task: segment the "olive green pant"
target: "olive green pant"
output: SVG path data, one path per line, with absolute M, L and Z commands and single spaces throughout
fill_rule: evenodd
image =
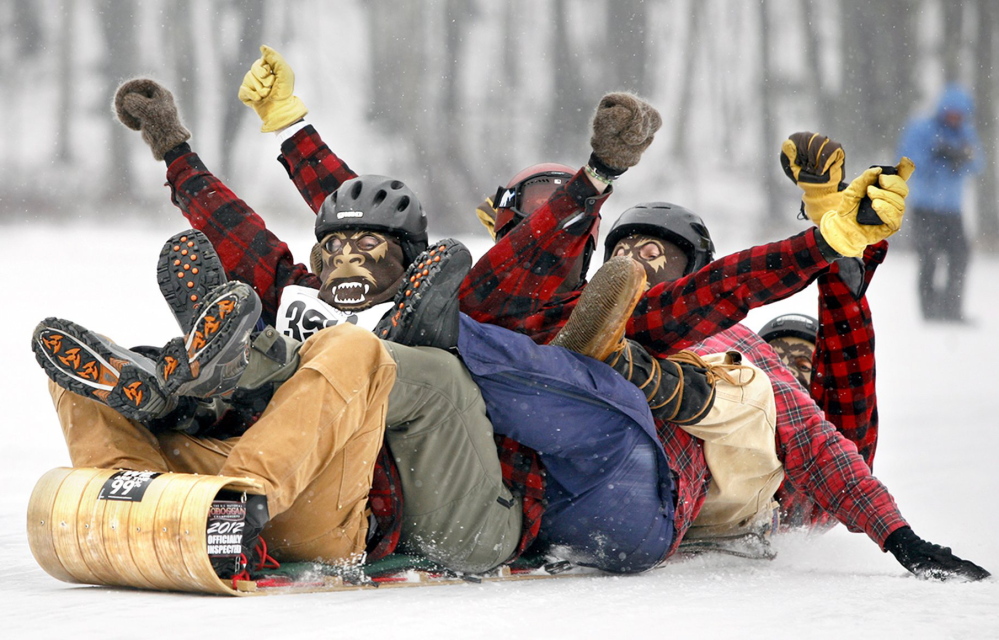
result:
M 513 554 L 520 538 L 522 518 L 521 504 L 503 484 L 496 445 L 481 394 L 468 372 L 456 357 L 438 349 L 383 343 L 397 364 L 396 380 L 389 395 L 386 440 L 401 475 L 405 503 L 402 536 L 402 550 L 424 556 L 457 570 L 479 572 L 497 566 Z

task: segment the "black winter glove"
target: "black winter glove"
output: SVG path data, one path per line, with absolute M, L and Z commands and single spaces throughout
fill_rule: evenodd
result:
M 990 573 L 983 568 L 969 561 L 963 560 L 953 554 L 949 548 L 933 544 L 918 537 L 909 526 L 905 526 L 895 531 L 886 539 L 884 547 L 886 551 L 891 552 L 902 566 L 921 579 L 976 581 L 990 577 Z

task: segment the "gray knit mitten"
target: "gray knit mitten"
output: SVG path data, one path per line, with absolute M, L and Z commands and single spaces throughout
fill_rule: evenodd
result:
M 171 92 L 151 79 L 134 79 L 124 83 L 118 88 L 114 100 L 114 109 L 119 120 L 127 127 L 141 132 L 143 140 L 149 145 L 156 160 L 162 160 L 167 152 L 190 138 L 191 134 L 182 124 Z
M 592 124 L 591 146 L 594 155 L 600 162 L 619 173 L 637 164 L 643 152 L 651 143 L 662 124 L 661 116 L 654 107 L 637 96 L 622 92 L 605 94 L 599 103 Z

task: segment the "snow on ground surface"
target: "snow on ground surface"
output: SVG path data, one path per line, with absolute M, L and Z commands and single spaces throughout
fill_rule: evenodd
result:
M 29 334 L 36 323 L 49 314 L 71 319 L 126 344 L 162 344 L 173 335 L 173 321 L 155 286 L 154 265 L 162 241 L 178 228 L 140 231 L 126 228 L 9 227 L 2 230 L 9 274 L 1 286 L 8 317 L 0 341 L 7 364 L 2 371 L 4 429 L 0 449 L 0 563 L 5 569 L 0 585 L 0 603 L 7 638 L 243 637 L 362 638 L 389 636 L 448 638 L 552 637 L 559 638 L 637 637 L 645 631 L 659 637 L 820 637 L 999 638 L 999 579 L 975 584 L 942 584 L 916 580 L 865 537 L 840 527 L 823 536 L 789 535 L 775 541 L 779 555 L 772 563 L 717 556 L 682 559 L 645 575 L 239 599 L 89 587 L 62 583 L 43 572 L 30 555 L 25 536 L 26 504 L 34 483 L 49 469 L 69 463 L 46 389 L 46 379 L 29 350 Z M 881 268 L 870 293 L 877 324 L 882 430 L 875 467 L 918 534 L 999 573 L 996 454 L 999 444 L 994 362 L 999 358 L 999 315 L 996 300 L 999 260 L 977 256 L 972 263 L 966 313 L 976 321 L 970 326 L 927 324 L 919 319 L 914 288 L 915 256 L 897 252 Z M 807 292 L 777 306 L 753 313 L 747 323 L 756 329 L 779 311 L 815 312 L 815 295 Z M 308 247 L 292 247 L 303 257 Z

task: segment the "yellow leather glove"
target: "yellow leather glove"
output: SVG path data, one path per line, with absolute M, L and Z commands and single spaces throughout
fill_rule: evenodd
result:
M 264 44 L 260 49 L 262 57 L 254 62 L 244 78 L 238 92 L 238 96 L 241 101 L 255 110 L 262 122 L 261 132 L 271 132 L 280 130 L 303 118 L 308 112 L 302 100 L 293 94 L 295 79 L 293 71 L 280 54 Z
M 906 181 L 914 169 L 913 163 L 907 158 L 903 158 L 896 167 L 897 175 L 882 175 L 882 167 L 874 167 L 864 172 L 839 194 L 841 199 L 838 207 L 822 216 L 818 227 L 825 241 L 842 256 L 861 257 L 866 247 L 889 237 L 900 228 L 905 210 L 905 198 L 909 192 Z M 870 198 L 872 207 L 882 221 L 880 225 L 865 225 L 856 220 L 860 205 L 865 196 Z
M 476 215 L 481 224 L 486 228 L 494 241 L 496 238 L 495 226 L 496 216 L 496 210 L 493 205 L 492 197 L 488 197 L 476 208 Z
M 780 160 L 783 168 L 788 177 L 803 190 L 802 200 L 804 213 L 813 223 L 819 224 L 823 216 L 829 211 L 835 210 L 840 205 L 840 192 L 844 173 L 845 153 L 840 144 L 821 134 L 809 132 L 796 132 L 782 143 Z

